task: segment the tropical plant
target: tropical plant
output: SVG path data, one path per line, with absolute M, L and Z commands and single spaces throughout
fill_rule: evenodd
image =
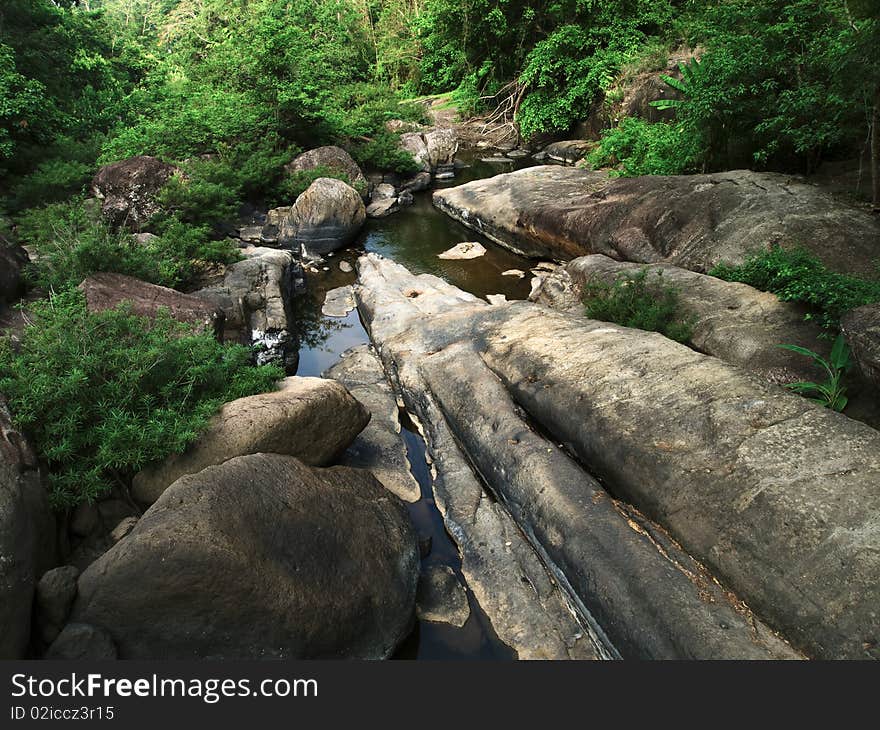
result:
M 661 80 L 674 90 L 680 93 L 685 99 L 690 96 L 702 80 L 705 70 L 696 57 L 686 63 L 682 62 L 678 63 L 678 68 L 682 76 L 681 80 L 668 75 L 660 75 Z M 650 105 L 661 110 L 676 109 L 684 105 L 683 99 L 673 98 L 666 98 L 658 100 L 651 101 Z
M 792 344 L 778 345 L 782 348 L 810 358 L 825 372 L 827 379 L 821 383 L 810 382 L 806 381 L 786 384 L 787 388 L 813 401 L 838 412 L 842 412 L 847 404 L 846 387 L 842 380 L 852 366 L 849 348 L 843 336 L 839 334 L 834 342 L 828 360 L 812 350 Z

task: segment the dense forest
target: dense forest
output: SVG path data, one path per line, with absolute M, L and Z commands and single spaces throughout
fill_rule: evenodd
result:
M 664 66 L 670 53 L 679 48 L 698 49 L 699 62 L 690 62 L 671 120 L 655 123 L 630 118 L 605 133 L 599 155 L 624 161 L 629 174 L 666 173 L 746 167 L 811 172 L 825 159 L 866 155 L 880 94 L 878 6 L 873 0 L 711 0 L 631 0 L 534 3 L 511 0 L 7 0 L 0 11 L 0 176 L 5 210 L 14 213 L 77 193 L 100 164 L 144 153 L 180 160 L 211 151 L 222 163 L 203 173 L 209 183 L 237 197 L 279 198 L 279 164 L 301 147 L 340 141 L 363 164 L 389 169 L 408 165 L 383 123 L 389 118 L 416 117 L 419 111 L 400 102 L 421 95 L 452 91 L 461 111 L 474 114 L 511 97 L 523 137 L 566 131 L 589 114 L 594 105 L 613 98 L 621 75 Z

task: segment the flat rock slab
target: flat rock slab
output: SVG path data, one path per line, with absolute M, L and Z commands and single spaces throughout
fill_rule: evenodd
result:
M 573 164 L 581 160 L 590 149 L 595 146 L 595 143 L 585 140 L 569 140 L 551 143 L 543 150 L 550 159 L 568 164 Z
M 810 359 L 779 347 L 782 343 L 798 345 L 827 356 L 830 346 L 827 339 L 820 339 L 822 328 L 804 319 L 805 310 L 796 304 L 781 301 L 773 294 L 757 290 L 745 284 L 729 282 L 667 264 L 648 265 L 619 262 L 599 254 L 574 259 L 563 267 L 539 274 L 541 280 L 532 300 L 551 307 L 582 315 L 584 311 L 583 294 L 589 284 L 612 285 L 619 279 L 630 279 L 643 271 L 647 272 L 646 285 L 657 290 L 670 286 L 677 291 L 680 319 L 692 322 L 692 335 L 689 342 L 695 349 L 757 373 L 768 380 L 779 384 L 815 380 L 822 376 Z
M 369 424 L 354 440 L 338 461 L 342 465 L 369 470 L 388 489 L 406 502 L 417 502 L 421 497 L 420 486 L 411 472 L 405 443 L 402 438 L 398 404 L 381 362 L 368 346 L 364 345 L 345 352 L 339 362 L 324 375 L 342 384 L 354 398 L 368 409 L 371 415 Z
M 356 308 L 356 304 L 353 292 L 353 287 L 349 285 L 329 290 L 326 295 L 321 311 L 324 316 L 339 318 L 343 318 Z
M 129 303 L 132 313 L 141 317 L 155 318 L 160 310 L 165 309 L 174 319 L 192 325 L 195 331 L 206 331 L 217 334 L 222 330 L 224 316 L 221 310 L 199 297 L 182 293 L 173 289 L 156 285 L 123 274 L 102 272 L 90 275 L 79 285 L 79 289 L 84 292 L 87 307 L 90 312 L 98 312 L 115 308 L 124 302 Z
M 486 254 L 486 248 L 477 242 L 462 242 L 438 255 L 438 258 L 448 260 L 466 260 L 478 258 Z
M 864 211 L 846 205 L 817 188 L 783 175 L 738 171 L 705 175 L 611 178 L 602 172 L 554 166 L 537 166 L 437 191 L 433 195 L 434 205 L 473 230 L 519 254 L 536 258 L 569 259 L 597 252 L 621 260 L 647 263 L 666 262 L 704 273 L 720 262 L 741 264 L 751 252 L 776 244 L 805 247 L 816 255 L 832 270 L 870 276 L 880 241 L 880 222 Z
M 449 566 L 429 566 L 421 573 L 416 598 L 416 612 L 419 619 L 424 621 L 448 624 L 459 628 L 464 626 L 470 616 L 470 609 L 465 588 L 461 584 L 454 572 Z
M 876 516 L 880 511 L 880 431 L 823 408 L 738 368 L 657 335 L 599 322 L 520 301 L 496 308 L 478 302 L 431 277 L 408 275 L 393 263 L 371 254 L 361 259 L 358 295 L 364 315 L 383 354 L 394 355 L 400 380 L 425 385 L 423 374 L 411 372 L 416 353 L 437 353 L 455 342 L 470 343 L 524 413 L 589 468 L 614 497 L 632 505 L 663 527 L 761 618 L 809 655 L 824 658 L 879 658 L 880 538 Z M 447 430 L 441 402 L 433 416 Z
M 875 387 L 880 388 L 880 304 L 871 304 L 853 309 L 842 318 L 841 329 L 851 349 L 853 357 L 864 375 Z
M 719 588 L 702 567 L 670 541 L 657 539 L 641 524 L 620 509 L 599 484 L 556 445 L 535 433 L 505 385 L 484 361 L 483 340 L 490 332 L 503 338 L 508 326 L 515 326 L 514 311 L 547 311 L 522 301 L 495 308 L 465 297 L 453 298 L 448 285 L 429 275 L 413 276 L 396 264 L 370 254 L 360 260 L 359 300 L 373 337 L 386 359 L 386 370 L 396 372 L 426 429 L 438 476 L 434 491 L 451 533 L 481 561 L 492 562 L 485 550 L 490 543 L 469 522 L 485 503 L 466 487 L 470 465 L 506 506 L 522 534 L 530 537 L 544 564 L 551 567 L 549 582 L 565 586 L 568 604 L 578 606 L 578 615 L 610 656 L 666 658 L 786 658 L 799 656 Z M 479 588 L 501 577 L 477 572 L 477 582 L 467 575 L 468 582 L 485 608 Z M 494 608 L 492 591 L 487 591 L 490 609 Z M 495 515 L 499 516 L 505 508 L 494 504 Z

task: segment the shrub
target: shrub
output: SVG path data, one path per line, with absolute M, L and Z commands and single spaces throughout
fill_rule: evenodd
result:
M 588 155 L 588 162 L 595 167 L 618 166 L 617 174 L 624 176 L 653 175 L 675 175 L 695 170 L 702 153 L 700 136 L 692 132 L 680 123 L 651 123 L 636 117 L 623 118 L 619 126 L 605 131 L 597 148 Z
M 251 367 L 249 349 L 239 345 L 221 345 L 209 334 L 195 334 L 163 312 L 153 321 L 133 315 L 126 306 L 94 314 L 87 312 L 82 294 L 74 289 L 33 306 L 29 324 L 16 351 L 8 339 L 0 339 L 0 390 L 7 398 L 17 426 L 29 435 L 50 470 L 50 499 L 56 509 L 95 499 L 116 484 L 127 485 L 131 477 L 146 464 L 184 450 L 203 430 L 212 414 L 226 401 L 270 390 L 283 373 L 273 366 Z
M 76 286 L 90 274 L 101 271 L 126 274 L 149 282 L 172 287 L 186 286 L 205 263 L 231 263 L 240 256 L 236 247 L 226 240 L 212 241 L 208 227 L 186 225 L 176 217 L 166 217 L 161 223 L 159 237 L 146 244 L 140 244 L 126 231 L 113 231 L 96 210 L 90 208 L 83 200 L 53 204 L 25 212 L 20 220 L 18 231 L 21 242 L 32 245 L 37 256 L 29 271 L 30 282 L 55 292 Z
M 325 166 L 318 166 L 312 169 L 300 170 L 290 174 L 282 187 L 286 194 L 287 200 L 292 202 L 318 178 L 331 178 L 338 179 L 353 187 L 361 195 L 366 194 L 366 186 L 364 182 L 353 183 L 347 175 L 338 170 Z
M 812 359 L 815 364 L 823 370 L 826 378 L 822 383 L 810 382 L 804 382 L 788 383 L 785 387 L 819 404 L 841 413 L 848 403 L 844 381 L 844 377 L 852 366 L 849 348 L 842 334 L 839 334 L 835 340 L 828 361 L 812 350 L 792 344 L 784 344 L 779 346 Z
M 720 264 L 709 271 L 711 275 L 730 281 L 742 282 L 761 290 L 775 293 L 781 300 L 804 303 L 809 309 L 806 318 L 816 320 L 823 327 L 833 330 L 838 329 L 840 317 L 849 310 L 862 305 L 880 301 L 880 281 L 864 279 L 831 271 L 811 253 L 801 248 L 789 249 L 775 246 L 750 256 L 740 267 Z
M 677 289 L 662 282 L 662 271 L 658 271 L 653 281 L 649 281 L 649 273 L 646 268 L 635 274 L 618 276 L 613 284 L 595 280 L 588 283 L 584 291 L 584 302 L 588 318 L 617 323 L 626 327 L 658 332 L 671 339 L 680 342 L 687 342 L 693 334 L 693 322 L 689 319 L 683 319 L 680 310 Z

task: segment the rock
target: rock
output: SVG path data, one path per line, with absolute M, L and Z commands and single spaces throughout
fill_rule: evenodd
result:
M 0 233 L 0 306 L 7 302 L 11 302 L 19 298 L 24 292 L 24 284 L 21 277 L 22 271 L 28 262 L 28 254 L 21 246 L 10 244 Z
M 349 658 L 374 659 L 389 657 L 411 627 L 419 565 L 417 539 L 404 505 L 365 472 L 344 468 L 312 469 L 294 458 L 275 454 L 259 454 L 234 458 L 177 481 L 144 515 L 132 532 L 82 574 L 72 620 L 104 627 L 112 636 L 122 659 L 262 659 Z
M 446 623 L 460 628 L 464 626 L 470 616 L 470 610 L 465 589 L 460 583 L 453 570 L 448 566 L 429 566 L 423 572 L 419 581 L 416 602 L 416 610 L 418 618 L 423 621 Z
M 67 619 L 77 591 L 77 579 L 80 573 L 76 567 L 67 565 L 50 570 L 43 574 L 37 585 L 35 602 L 37 622 L 42 640 L 48 645 L 52 643 L 57 638 Z
M 523 149 L 513 149 L 507 153 L 508 157 L 515 159 L 518 159 L 526 157 L 530 154 L 529 150 Z
M 551 143 L 543 150 L 550 159 L 572 165 L 583 158 L 593 145 L 588 140 L 569 140 Z
M 846 205 L 819 189 L 779 174 L 738 171 L 705 175 L 610 178 L 604 173 L 556 166 L 537 166 L 433 192 L 434 204 L 455 219 L 506 248 L 533 258 L 569 259 L 598 252 L 616 259 L 647 263 L 665 262 L 704 273 L 720 262 L 742 263 L 752 251 L 776 244 L 807 247 L 834 271 L 873 276 L 872 263 L 880 246 L 880 223 L 867 212 Z
M 438 180 L 454 177 L 454 170 L 455 156 L 458 150 L 458 140 L 454 129 L 448 128 L 438 128 L 426 133 L 424 137 L 427 154 L 427 160 L 433 173 Z
M 4 402 L 0 397 L 0 627 L 0 659 L 23 659 L 30 638 L 32 606 L 38 577 L 56 564 L 56 533 L 54 517 L 48 503 L 47 489 L 39 469 L 36 455 L 22 435 L 15 430 L 10 414 Z
M 451 260 L 465 260 L 478 258 L 486 254 L 486 248 L 477 242 L 462 242 L 442 253 L 437 258 Z
M 333 289 L 327 292 L 323 306 L 321 311 L 324 316 L 333 317 L 346 317 L 349 313 L 355 309 L 356 305 L 353 294 L 353 289 L 350 285 Z
M 487 294 L 486 299 L 490 305 L 501 305 L 507 303 L 507 299 L 505 295 L 501 294 Z
M 666 264 L 644 265 L 617 262 L 605 256 L 597 254 L 572 260 L 564 267 L 543 275 L 533 301 L 578 314 L 584 314 L 583 293 L 588 282 L 612 284 L 620 277 L 632 277 L 644 270 L 648 272 L 648 285 L 672 287 L 678 291 L 678 305 L 681 319 L 692 323 L 692 335 L 689 342 L 695 349 L 755 372 L 770 381 L 781 384 L 815 379 L 818 372 L 810 359 L 779 347 L 782 343 L 800 345 L 827 356 L 831 344 L 820 338 L 821 328 L 804 320 L 805 310 L 796 304 L 780 301 L 775 295 L 757 290 L 745 284 L 729 282 Z
M 97 506 L 93 503 L 84 503 L 77 506 L 73 511 L 70 519 L 69 526 L 71 533 L 79 537 L 86 537 L 92 534 L 99 526 L 100 518 Z
M 427 146 L 422 132 L 408 132 L 401 134 L 399 144 L 401 150 L 410 154 L 413 158 L 416 165 L 424 172 L 431 173 L 431 165 L 429 161 Z
M 223 312 L 196 296 L 185 294 L 172 289 L 145 282 L 122 274 L 101 272 L 90 275 L 78 287 L 84 294 L 88 311 L 93 313 L 115 308 L 123 302 L 130 303 L 132 313 L 142 317 L 155 318 L 161 308 L 165 310 L 175 319 L 193 326 L 194 331 L 218 334 L 222 331 L 223 321 Z
M 340 261 L 338 266 L 340 271 L 344 273 L 350 273 L 354 270 L 352 265 L 347 261 L 344 260 Z
M 395 372 L 407 402 L 420 405 L 419 419 L 431 438 L 448 431 L 486 481 L 509 506 L 525 533 L 532 535 L 612 641 L 629 655 L 734 656 L 791 656 L 766 627 L 771 626 L 812 657 L 832 658 L 877 656 L 876 636 L 880 537 L 873 517 L 880 505 L 880 432 L 761 380 L 740 369 L 656 335 L 599 322 L 520 301 L 493 308 L 433 277 L 408 275 L 401 267 L 371 254 L 360 259 L 359 308 L 389 370 Z M 711 579 L 695 579 L 694 563 L 685 553 L 669 561 L 661 526 L 757 615 L 741 615 L 739 604 L 718 594 L 707 603 L 701 591 L 718 585 Z M 554 441 L 545 440 L 520 416 L 522 412 Z M 587 475 L 557 444 L 591 467 Z M 435 457 L 435 467 L 441 476 L 446 467 Z
M 136 525 L 138 521 L 137 517 L 132 516 L 125 518 L 119 522 L 109 535 L 114 544 L 120 541 L 130 533 Z
M 368 470 L 390 491 L 404 501 L 415 502 L 421 498 L 421 488 L 411 472 L 405 444 L 402 437 L 398 403 L 379 359 L 367 346 L 359 346 L 344 353 L 341 360 L 324 375 L 343 385 L 357 401 L 365 406 L 371 414 L 370 422 L 356 438 L 339 461 L 341 465 Z
M 396 119 L 385 121 L 385 126 L 388 131 L 394 133 L 404 133 L 417 131 L 422 128 L 418 123 Z
M 348 152 L 338 146 L 325 146 L 310 150 L 299 155 L 284 168 L 290 174 L 302 171 L 309 171 L 321 168 L 328 168 L 347 177 L 347 182 L 354 188 L 363 189 L 365 195 L 367 194 L 368 186 L 366 178 L 360 168 Z
M 371 203 L 366 209 L 366 215 L 371 218 L 382 218 L 392 214 L 400 210 L 397 198 L 387 198 Z
M 262 247 L 245 249 L 241 252 L 246 258 L 228 267 L 221 284 L 196 291 L 193 296 L 203 300 L 224 313 L 223 339 L 253 346 L 257 349 L 257 363 L 279 361 L 292 371 L 297 361 L 298 345 L 289 322 L 288 303 L 297 291 L 304 286 L 304 275 L 300 266 L 294 263 L 292 252 Z
M 145 247 L 153 245 L 160 237 L 150 232 L 145 232 L 143 233 L 137 233 L 133 234 L 133 238 L 138 245 Z
M 182 454 L 175 455 L 138 473 L 133 479 L 132 496 L 141 504 L 152 504 L 178 478 L 224 462 L 234 457 L 258 453 L 274 453 L 298 457 L 310 465 L 328 465 L 342 453 L 369 422 L 369 412 L 338 383 L 318 378 L 289 377 L 282 381 L 277 391 L 242 398 L 225 404 L 211 422 L 206 432 Z
M 461 552 L 463 576 L 500 640 L 512 648 L 521 659 L 543 659 L 596 658 L 597 653 L 583 625 L 573 616 L 566 598 L 505 508 L 486 495 L 465 455 L 461 453 L 418 372 L 419 358 L 412 358 L 395 344 L 394 333 L 407 328 L 406 320 L 417 310 L 427 320 L 433 320 L 433 314 L 456 304 L 483 306 L 489 305 L 433 276 L 413 277 L 404 269 L 371 254 L 359 260 L 360 280 L 357 297 L 373 327 L 386 372 L 394 374 L 396 390 L 402 394 L 408 409 L 422 424 L 431 459 L 434 497 L 448 531 Z M 400 293 L 398 312 L 382 307 L 386 290 L 373 280 L 378 268 L 389 287 Z
M 263 232 L 265 226 L 254 225 L 256 226 L 246 226 L 239 229 L 238 236 L 243 241 L 251 243 L 259 243 L 263 242 Z
M 841 330 L 851 350 L 852 356 L 865 377 L 876 387 L 880 387 L 880 304 L 870 304 L 853 309 L 845 314 L 841 321 Z
M 117 650 L 109 633 L 97 627 L 82 623 L 71 623 L 66 625 L 59 635 L 46 652 L 44 658 L 50 660 L 77 660 L 90 661 L 113 660 L 117 659 Z
M 514 160 L 508 157 L 498 155 L 500 156 L 492 156 L 480 158 L 480 162 L 491 164 L 497 164 L 502 165 L 513 164 Z
M 431 174 L 428 172 L 419 172 L 410 178 L 404 181 L 401 185 L 402 190 L 414 193 L 429 189 L 432 181 Z
M 376 202 L 389 199 L 396 199 L 397 195 L 397 192 L 394 186 L 387 183 L 381 183 L 374 188 L 371 198 L 371 202 Z
M 297 249 L 302 248 L 312 255 L 322 255 L 344 247 L 351 243 L 361 229 L 366 217 L 365 207 L 358 193 L 342 181 L 329 178 L 318 178 L 297 199 L 281 228 L 278 240 L 284 245 L 291 245 Z
M 156 199 L 159 193 L 171 177 L 180 172 L 177 168 L 154 157 L 142 156 L 132 158 L 101 167 L 92 181 L 92 192 L 101 202 L 102 213 L 114 226 L 125 226 L 135 231 L 143 229 L 161 209 Z
M 522 270 L 516 269 L 510 269 L 502 272 L 501 276 L 515 276 L 518 278 L 524 278 L 525 274 Z
M 402 190 L 398 196 L 397 201 L 400 206 L 408 206 L 414 204 L 414 198 L 411 192 L 407 190 Z

